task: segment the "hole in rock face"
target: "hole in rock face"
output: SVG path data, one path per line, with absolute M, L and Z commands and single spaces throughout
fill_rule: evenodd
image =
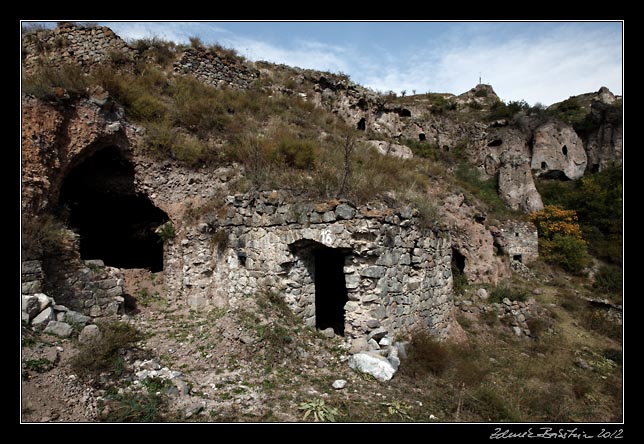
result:
M 562 153 L 566 158 L 568 154 L 568 150 L 566 145 L 565 144 L 562 148 Z
M 425 133 L 419 133 L 419 141 L 424 141 L 426 140 L 426 136 Z
M 522 262 L 522 255 L 520 254 L 515 254 L 517 255 L 513 255 L 512 258 L 515 261 Z
M 465 264 L 465 258 L 463 254 L 458 250 L 456 248 L 452 248 L 452 270 L 462 274 L 464 272 Z
M 366 129 L 366 120 L 365 118 L 361 118 L 359 122 L 357 124 L 357 129 L 363 131 L 367 130 Z
M 71 170 L 63 182 L 59 202 L 69 213 L 68 223 L 80 236 L 80 253 L 82 259 L 102 259 L 106 265 L 121 268 L 148 268 L 153 272 L 163 271 L 163 246 L 161 238 L 155 233 L 155 229 L 169 219 L 165 212 L 156 207 L 146 195 L 136 191 L 133 165 L 125 158 L 117 147 L 108 147 L 99 151 Z
M 489 142 L 487 146 L 490 147 L 494 147 L 502 145 L 502 143 L 503 143 L 501 139 L 496 139 L 490 142 Z

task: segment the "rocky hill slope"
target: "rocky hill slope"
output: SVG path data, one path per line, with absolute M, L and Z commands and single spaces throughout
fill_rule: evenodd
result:
M 540 260 L 538 231 L 527 216 L 544 208 L 558 187 L 581 184 L 563 194 L 579 197 L 622 163 L 621 100 L 605 89 L 542 109 L 500 100 L 489 85 L 478 85 L 462 95 L 432 94 L 403 97 L 376 94 L 341 75 L 247 61 L 220 47 L 185 47 L 154 39 L 126 43 L 107 28 L 66 25 L 23 34 L 22 155 L 22 223 L 23 419 L 29 421 L 251 420 L 294 421 L 303 418 L 361 420 L 614 420 L 620 416 L 621 296 L 596 297 L 605 279 L 570 276 Z M 504 387 L 515 377 L 535 380 L 531 396 L 504 404 L 493 385 Z M 569 388 L 568 410 L 550 411 L 558 383 Z M 508 363 L 534 358 L 543 365 L 519 374 Z M 367 397 L 376 390 L 383 409 L 369 410 Z M 594 239 L 615 231 L 610 218 Z M 584 272 L 602 277 L 597 261 Z M 458 357 L 463 352 L 478 357 L 469 364 Z M 551 371 L 559 371 L 563 377 L 547 381 Z M 488 360 L 489 347 L 501 347 Z

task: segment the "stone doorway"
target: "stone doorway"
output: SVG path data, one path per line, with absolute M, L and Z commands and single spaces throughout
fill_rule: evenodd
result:
M 304 318 L 307 324 L 318 329 L 332 328 L 337 335 L 343 336 L 345 332 L 345 306 L 348 300 L 348 290 L 346 284 L 344 269 L 348 257 L 351 253 L 350 249 L 340 248 L 330 248 L 321 243 L 308 239 L 304 239 L 288 245 L 297 260 L 290 266 L 289 279 L 294 282 L 294 286 L 285 292 L 295 295 L 291 302 L 293 310 Z
M 344 336 L 345 314 L 345 305 L 348 301 L 348 292 L 346 286 L 344 271 L 345 254 L 341 251 L 336 249 L 325 247 L 317 249 L 314 253 L 315 267 L 315 300 L 316 328 L 321 329 L 332 328 L 337 335 Z
M 166 213 L 155 206 L 146 195 L 137 191 L 135 185 L 134 167 L 123 155 L 119 147 L 111 146 L 100 150 L 73 168 L 66 177 L 61 188 L 59 204 L 68 221 L 68 225 L 80 235 L 80 253 L 82 259 L 102 259 L 105 265 L 121 268 L 147 268 L 154 272 L 163 271 L 163 244 L 155 230 L 169 219 Z

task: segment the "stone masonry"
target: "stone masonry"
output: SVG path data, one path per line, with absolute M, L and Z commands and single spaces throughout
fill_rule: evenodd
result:
M 280 193 L 274 191 L 255 194 L 243 194 L 226 197 L 226 206 L 210 224 L 202 224 L 199 235 L 191 234 L 175 241 L 180 247 L 183 263 L 183 293 L 193 309 L 206 309 L 213 306 L 235 306 L 243 299 L 263 290 L 275 291 L 283 294 L 288 305 L 309 326 L 316 325 L 315 251 L 327 248 L 342 253 L 342 267 L 348 300 L 344 306 L 345 336 L 354 338 L 365 335 L 378 324 L 392 335 L 420 326 L 427 327 L 438 337 L 447 337 L 452 316 L 451 242 L 447 232 L 436 232 L 421 228 L 416 221 L 415 210 L 366 206 L 357 208 L 348 202 L 331 201 L 314 204 L 289 204 Z
M 174 65 L 174 71 L 183 74 L 191 74 L 204 83 L 216 87 L 227 86 L 231 86 L 244 89 L 250 88 L 253 84 L 255 80 L 259 78 L 259 72 L 245 65 L 238 60 L 231 57 L 224 57 L 210 50 L 204 49 L 194 49 L 190 48 L 185 50 L 182 56 Z
M 536 228 L 533 223 L 527 222 L 524 223 L 516 221 L 506 222 L 501 228 L 501 232 L 505 241 L 505 251 L 512 260 L 527 264 L 534 262 L 538 257 L 538 233 Z
M 23 67 L 28 73 L 45 63 L 57 66 L 67 64 L 73 64 L 88 69 L 94 65 L 107 62 L 130 63 L 134 61 L 138 55 L 137 51 L 127 45 L 125 41 L 107 27 L 82 27 L 69 24 L 65 26 L 60 26 L 52 30 L 42 30 L 35 33 L 25 35 L 22 40 L 23 52 Z

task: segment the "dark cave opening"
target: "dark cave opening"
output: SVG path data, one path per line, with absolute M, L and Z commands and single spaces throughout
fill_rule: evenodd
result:
M 426 136 L 425 133 L 419 133 L 419 141 L 424 141 L 426 140 Z
M 80 253 L 82 259 L 102 259 L 105 265 L 121 268 L 147 268 L 154 272 L 163 271 L 163 242 L 154 230 L 169 219 L 167 214 L 155 206 L 145 194 L 136 191 L 135 184 L 134 167 L 122 154 L 118 147 L 113 146 L 102 149 L 71 170 L 63 182 L 59 202 L 64 212 L 68 213 L 68 225 L 80 235 Z
M 344 336 L 345 313 L 344 307 L 348 300 L 348 295 L 344 273 L 344 267 L 345 255 L 342 251 L 335 249 L 326 247 L 322 247 L 315 250 L 314 254 L 315 262 L 315 302 L 316 328 L 321 329 L 325 329 L 331 327 L 337 335 Z
M 566 145 L 563 145 L 562 148 L 562 153 L 566 158 L 568 155 L 568 150 Z
M 465 264 L 465 258 L 460 252 L 460 251 L 455 248 L 452 248 L 452 271 L 461 274 L 464 272 Z
M 363 131 L 367 130 L 366 129 L 366 120 L 365 118 L 361 118 L 359 122 L 357 124 L 357 129 Z
M 488 147 L 496 147 L 502 145 L 503 143 L 501 139 L 495 139 L 487 144 Z

